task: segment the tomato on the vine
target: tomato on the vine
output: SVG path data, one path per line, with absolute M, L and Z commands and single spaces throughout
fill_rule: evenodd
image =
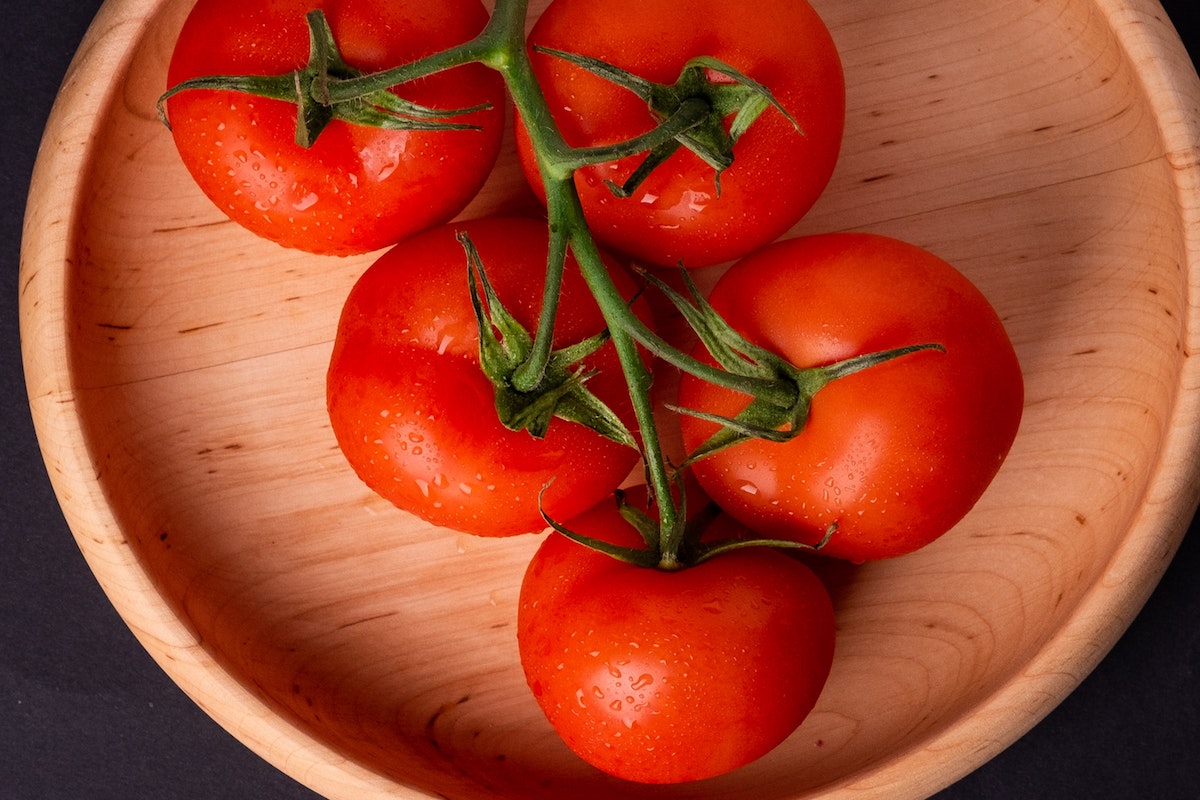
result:
M 945 349 L 915 352 L 832 381 L 813 396 L 806 426 L 786 443 L 751 438 L 695 461 L 695 478 L 722 508 L 762 536 L 816 544 L 836 525 L 822 553 L 855 561 L 893 557 L 922 547 L 948 531 L 976 504 L 999 470 L 1016 436 L 1023 408 L 1023 379 L 1015 351 L 999 316 L 979 289 L 947 262 L 924 249 L 890 238 L 867 234 L 827 234 L 780 241 L 735 264 L 716 284 L 709 299 L 713 307 L 747 340 L 802 368 L 831 364 L 860 355 L 925 343 L 939 344 Z M 678 395 L 682 407 L 731 419 L 747 405 L 748 396 L 684 375 Z M 685 415 L 681 419 L 685 447 L 692 453 L 718 430 L 714 422 Z
M 498 155 L 504 124 L 504 85 L 497 73 L 479 64 L 470 64 L 395 88 L 395 93 L 410 101 L 442 111 L 490 106 L 450 121 L 478 127 L 471 130 L 391 130 L 334 120 L 306 148 L 296 143 L 297 107 L 293 103 L 225 90 L 190 89 L 167 99 L 167 113 L 180 156 L 202 191 L 232 219 L 255 233 L 285 246 L 323 254 L 358 254 L 385 247 L 412 233 L 450 219 L 469 203 L 487 178 Z M 281 75 L 301 69 L 309 62 L 310 36 L 305 14 L 311 9 L 323 10 L 345 63 L 364 73 L 395 67 L 469 40 L 483 28 L 489 16 L 479 0 L 199 0 L 183 25 L 168 69 L 168 86 L 203 76 Z
M 770 548 L 754 547 L 726 552 L 696 566 L 670 572 L 627 564 L 579 544 L 555 531 L 538 548 L 522 581 L 517 620 L 519 653 L 528 684 L 553 727 L 569 747 L 590 764 L 610 774 L 642 783 L 678 783 L 721 775 L 761 757 L 793 733 L 813 709 L 831 669 L 835 636 L 833 605 L 826 589 L 808 566 Z M 636 546 L 641 541 L 610 499 L 565 524 L 573 532 L 623 546 Z
M 528 40 L 530 48 L 547 48 L 597 58 L 652 82 L 673 85 L 687 61 L 698 56 L 717 58 L 767 88 L 796 123 L 775 108 L 767 108 L 735 143 L 733 165 L 721 173 L 718 192 L 714 169 L 686 148 L 676 151 L 627 198 L 616 197 L 606 182 L 623 185 L 643 159 L 637 155 L 577 170 L 575 181 L 592 233 L 609 247 L 653 264 L 698 267 L 735 259 L 783 234 L 811 208 L 831 177 L 840 148 L 845 118 L 845 88 L 840 58 L 829 30 L 805 0 L 771 0 L 734 4 L 713 0 L 553 0 L 534 26 Z M 608 145 L 634 138 L 656 125 L 644 99 L 556 55 L 531 51 L 534 69 L 567 144 L 576 147 Z M 543 191 L 527 133 L 519 123 L 517 134 L 521 162 L 535 191 Z M 727 78 L 710 72 L 709 79 L 722 84 Z
M 342 451 L 360 478 L 380 496 L 433 524 L 480 535 L 506 535 L 545 529 L 539 505 L 554 519 L 565 519 L 586 509 L 625 480 L 638 459 L 638 452 L 574 422 L 554 418 L 543 439 L 500 424 L 493 385 L 481 369 L 479 327 L 469 291 L 467 258 L 457 235 L 464 231 L 478 251 L 501 303 L 531 332 L 540 313 L 548 244 L 546 222 L 521 218 L 488 218 L 442 226 L 416 235 L 386 252 L 361 276 L 345 301 L 327 375 L 327 402 L 332 427 Z M 555 347 L 577 343 L 603 331 L 606 325 L 573 260 L 568 260 L 555 329 Z M 624 420 L 631 420 L 630 400 L 615 352 L 610 342 L 582 362 L 591 374 L 584 385 Z M 614 265 L 613 281 L 629 297 L 635 294 L 634 282 Z

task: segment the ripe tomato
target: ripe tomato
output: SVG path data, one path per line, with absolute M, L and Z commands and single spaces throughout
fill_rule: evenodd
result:
M 332 121 L 308 150 L 295 143 L 296 105 L 227 91 L 188 90 L 168 98 L 167 109 L 179 155 L 204 193 L 231 218 L 257 234 L 289 247 L 325 254 L 363 253 L 384 247 L 416 231 L 452 218 L 474 197 L 496 161 L 503 130 L 504 85 L 496 73 L 479 65 L 470 65 L 400 87 L 397 92 L 410 101 L 441 109 L 469 108 L 489 102 L 493 107 L 456 120 L 483 127 L 480 131 L 396 131 Z M 368 73 L 392 67 L 469 40 L 485 26 L 488 15 L 479 0 L 198 0 L 181 31 L 169 66 L 168 85 L 207 75 L 277 75 L 305 67 L 309 56 L 309 34 L 304 15 L 311 9 L 323 9 L 346 64 Z
M 829 234 L 777 242 L 734 265 L 715 285 L 709 300 L 739 334 L 799 367 L 826 365 L 858 355 L 916 344 L 939 343 L 947 352 L 919 351 L 834 381 L 814 395 L 806 428 L 785 444 L 752 439 L 697 461 L 695 478 L 722 508 L 762 535 L 816 544 L 832 524 L 839 526 L 822 553 L 857 561 L 884 558 L 915 550 L 945 533 L 972 508 L 996 474 L 1015 439 L 1023 406 L 1023 381 L 1017 358 L 1001 321 L 982 293 L 951 265 L 921 248 L 889 238 L 864 234 Z M 736 415 L 747 403 L 746 396 L 685 376 L 680 386 L 680 406 L 728 417 Z M 684 415 L 681 420 L 685 445 L 691 453 L 716 430 L 715 424 Z
M 534 26 L 528 43 L 597 58 L 654 82 L 673 85 L 686 62 L 699 55 L 718 58 L 766 87 L 799 124 L 800 132 L 776 108 L 767 109 L 736 143 L 734 164 L 722 174 L 718 198 L 712 168 L 683 148 L 661 165 L 629 198 L 617 199 L 604 182 L 623 184 L 641 161 L 641 155 L 577 170 L 575 180 L 592 232 L 604 244 L 652 264 L 697 267 L 735 259 L 783 234 L 810 209 L 829 180 L 840 148 L 845 116 L 844 77 L 835 44 L 821 19 L 805 0 L 777 0 L 732 4 L 718 0 L 553 0 Z M 612 144 L 643 134 L 655 125 L 643 99 L 558 57 L 533 51 L 533 66 L 568 145 L 577 147 Z M 543 191 L 526 132 L 518 125 L 518 145 L 523 167 L 535 191 Z
M 455 232 L 465 230 L 477 248 L 502 304 L 530 331 L 534 330 L 541 305 L 548 237 L 546 223 L 531 219 L 488 218 L 426 230 L 388 251 L 364 273 L 349 294 L 340 319 L 327 377 L 327 400 L 332 427 L 342 451 L 361 479 L 383 498 L 433 524 L 482 535 L 505 535 L 544 529 L 538 494 L 553 480 L 542 501 L 554 519 L 565 519 L 591 506 L 627 478 L 639 454 L 574 422 L 554 418 L 544 439 L 506 428 L 498 421 L 493 387 L 480 368 L 479 330 L 469 294 L 467 260 Z M 577 268 L 568 263 L 557 321 L 555 347 L 573 344 L 604 330 L 605 323 Z M 607 344 L 584 362 L 598 372 L 585 385 L 630 425 L 633 413 L 613 345 Z M 633 281 L 614 269 L 614 281 L 629 297 L 634 293 Z
M 530 688 L 553 727 L 573 751 L 597 768 L 624 779 L 646 783 L 676 783 L 716 776 L 756 760 L 788 737 L 812 710 L 831 670 L 836 626 L 830 596 L 813 572 L 797 560 L 770 549 L 754 547 L 724 553 L 696 566 L 672 572 L 628 565 L 552 532 L 534 555 L 521 585 L 517 622 L 520 659 Z M 611 499 L 566 524 L 575 532 L 625 546 L 636 546 L 641 538 L 623 521 Z

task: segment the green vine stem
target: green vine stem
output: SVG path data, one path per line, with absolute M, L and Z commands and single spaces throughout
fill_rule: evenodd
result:
M 605 319 L 627 382 L 652 496 L 659 499 L 660 538 L 656 545 L 657 565 L 665 569 L 677 569 L 681 526 L 670 489 L 671 475 L 657 429 L 650 394 L 653 377 L 639 351 L 639 344 L 670 362 L 724 383 L 725 374 L 683 354 L 656 335 L 636 316 L 613 283 L 588 228 L 573 181 L 574 170 L 587 165 L 609 161 L 651 149 L 704 121 L 710 110 L 700 101 L 684 105 L 672 118 L 645 135 L 612 147 L 574 149 L 567 144 L 558 128 L 536 78 L 527 52 L 524 32 L 529 0 L 498 0 L 488 24 L 474 40 L 418 61 L 370 75 L 330 79 L 320 87 L 329 102 L 344 102 L 467 63 L 478 62 L 497 70 L 502 76 L 533 145 L 546 194 L 550 242 L 542 314 L 528 360 L 512 376 L 517 388 L 537 386 L 549 362 L 558 296 L 566 254 L 571 251 Z
M 586 397 L 581 378 L 571 374 L 574 351 L 554 351 L 552 341 L 567 255 L 572 254 L 603 316 L 627 384 L 638 430 L 629 433 L 612 414 L 608 428 L 623 431 L 625 441 L 640 448 L 656 520 L 627 509 L 622 512 L 641 533 L 648 548 L 635 552 L 579 537 L 551 518 L 549 526 L 591 547 L 642 565 L 671 571 L 744 546 L 792 546 L 787 543 L 748 539 L 699 545 L 693 526 L 686 523 L 686 498 L 671 491 L 679 480 L 679 470 L 670 466 L 659 435 L 650 393 L 654 377 L 641 351 L 700 379 L 750 396 L 753 414 L 721 421 L 725 433 L 709 444 L 708 452 L 749 436 L 795 435 L 801 427 L 814 386 L 885 360 L 938 345 L 924 345 L 861 357 L 821 370 L 799 370 L 737 338 L 695 291 L 691 303 L 648 275 L 648 282 L 667 292 L 715 356 L 716 365 L 701 361 L 671 345 L 643 323 L 613 282 L 587 224 L 573 177 L 578 169 L 648 152 L 641 176 L 682 144 L 714 166 L 717 178 L 732 159 L 732 142 L 766 107 L 773 106 L 796 124 L 765 88 L 715 59 L 701 57 L 688 63 L 675 86 L 655 86 L 591 59 L 553 52 L 590 70 L 613 74 L 619 84 L 649 99 L 658 123 L 645 134 L 608 146 L 573 148 L 564 139 L 534 73 L 524 34 L 529 0 L 498 0 L 484 29 L 468 42 L 391 69 L 365 75 L 343 63 L 322 12 L 309 13 L 310 63 L 303 69 L 280 76 L 214 76 L 195 79 L 171 88 L 159 100 L 159 113 L 166 125 L 165 102 L 172 94 L 194 88 L 220 88 L 288 100 L 298 106 L 297 141 L 308 147 L 331 118 L 384 127 L 410 126 L 432 129 L 462 127 L 451 119 L 477 109 L 439 110 L 411 104 L 392 92 L 395 87 L 473 62 L 499 71 L 529 136 L 545 190 L 549 238 L 542 311 L 534 335 L 521 334 L 516 365 L 508 363 L 513 352 L 493 343 L 494 369 L 504 374 L 506 396 L 515 397 L 508 414 L 534 433 L 549 422 L 551 409 L 534 397 L 531 406 L 521 404 L 549 381 L 560 392 Z M 488 328 L 478 293 L 487 291 L 484 265 L 471 262 L 472 288 L 482 328 Z M 735 85 L 706 83 L 707 69 L 735 78 Z M 504 312 L 497 297 L 486 304 L 500 320 Z M 724 130 L 724 119 L 736 114 L 731 131 Z M 592 408 L 602 418 L 607 408 Z

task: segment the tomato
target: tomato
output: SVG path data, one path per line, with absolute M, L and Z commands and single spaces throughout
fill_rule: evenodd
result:
M 920 548 L 949 530 L 974 506 L 998 471 L 1016 436 L 1023 407 L 1023 381 L 1017 357 L 1000 318 L 977 287 L 945 261 L 914 245 L 871 234 L 828 234 L 781 241 L 737 263 L 715 284 L 709 301 L 740 335 L 799 367 L 827 365 L 858 355 L 929 342 L 943 345 L 945 353 L 925 349 L 835 380 L 816 393 L 806 427 L 785 444 L 750 439 L 695 462 L 695 478 L 723 509 L 763 536 L 816 544 L 832 524 L 838 527 L 822 553 L 857 561 L 892 557 Z M 747 396 L 686 376 L 679 389 L 680 406 L 729 418 L 747 405 Z M 685 415 L 681 420 L 685 446 L 692 453 L 716 431 L 716 424 Z
M 503 304 L 528 330 L 534 330 L 541 305 L 548 235 L 544 220 L 489 218 L 430 229 L 385 252 L 359 279 L 344 302 L 327 376 L 327 402 L 332 427 L 343 453 L 360 478 L 380 496 L 435 525 L 482 535 L 504 535 L 545 529 L 538 498 L 544 487 L 544 508 L 554 519 L 569 519 L 612 491 L 636 465 L 639 454 L 576 423 L 554 418 L 544 438 L 503 427 L 497 416 L 493 387 L 480 368 L 479 330 L 469 294 L 467 260 L 455 233 L 468 233 Z M 570 345 L 604 330 L 604 321 L 578 270 L 569 261 L 557 319 L 555 346 Z M 584 366 L 597 371 L 586 386 L 629 424 L 633 413 L 612 343 L 590 356 Z M 634 282 L 614 267 L 613 279 L 627 296 L 634 295 Z
M 776 108 L 767 109 L 735 144 L 733 166 L 721 173 L 719 198 L 713 169 L 688 149 L 678 150 L 628 198 L 616 198 L 604 182 L 623 184 L 641 161 L 640 155 L 577 170 L 575 180 L 593 235 L 610 247 L 652 264 L 697 267 L 735 259 L 782 235 L 808 211 L 828 183 L 840 149 L 845 113 L 844 77 L 834 41 L 816 12 L 804 0 L 772 0 L 732 4 L 718 0 L 553 0 L 528 36 L 531 45 L 591 56 L 658 83 L 674 84 L 687 60 L 701 55 L 717 58 L 768 88 L 797 122 L 799 131 Z M 531 52 L 535 71 L 567 143 L 576 147 L 613 144 L 649 131 L 656 123 L 641 98 L 556 56 Z M 543 192 L 527 133 L 518 125 L 518 145 L 522 164 L 534 191 Z
M 496 160 L 503 132 L 504 85 L 496 72 L 473 64 L 397 88 L 397 93 L 414 102 L 440 109 L 461 109 L 489 103 L 493 107 L 453 121 L 481 126 L 483 130 L 397 131 L 332 121 L 308 149 L 295 143 L 297 111 L 295 104 L 226 91 L 190 90 L 169 97 L 166 108 L 179 154 L 200 188 L 226 214 L 251 231 L 286 246 L 323 254 L 363 253 L 385 247 L 414 232 L 450 219 L 474 197 Z M 487 12 L 477 0 L 199 0 L 183 25 L 170 62 L 167 85 L 206 75 L 277 75 L 305 67 L 309 56 L 309 34 L 304 15 L 311 9 L 323 9 L 346 64 L 368 73 L 393 67 L 471 39 L 487 23 Z
M 809 567 L 772 549 L 754 547 L 727 552 L 693 567 L 671 572 L 626 564 L 574 542 L 556 532 L 549 535 L 536 552 L 522 581 L 517 618 L 519 654 L 528 684 L 549 721 L 568 746 L 590 764 L 610 774 L 642 783 L 676 783 L 716 776 L 758 759 L 788 737 L 812 710 L 831 670 L 835 635 L 834 611 L 828 593 Z M 640 539 L 609 500 L 566 524 L 575 532 L 625 546 L 636 546 Z

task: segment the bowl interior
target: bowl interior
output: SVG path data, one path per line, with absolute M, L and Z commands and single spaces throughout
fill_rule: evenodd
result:
M 324 373 L 342 299 L 371 258 L 319 258 L 280 249 L 230 224 L 193 186 L 153 110 L 186 3 L 148 3 L 149 14 L 110 83 L 79 182 L 64 286 L 71 387 L 98 482 L 126 538 L 172 608 L 225 670 L 308 735 L 417 796 L 536 798 L 642 797 L 795 798 L 871 786 L 893 797 L 925 795 L 1014 740 L 1074 686 L 1118 634 L 1074 643 L 1058 665 L 1043 654 L 1074 620 L 1143 521 L 1171 429 L 1189 333 L 1187 234 L 1174 172 L 1147 87 L 1110 13 L 1096 0 L 999 2 L 816 0 L 845 60 L 849 107 L 844 151 L 830 188 L 794 233 L 865 229 L 913 241 L 950 260 L 979 285 L 1004 318 L 1027 377 L 1026 417 L 1010 458 L 974 512 L 942 540 L 911 557 L 857 568 L 830 564 L 823 572 L 836 598 L 840 631 L 834 672 L 815 712 L 782 747 L 745 770 L 695 786 L 654 788 L 621 785 L 582 764 L 559 743 L 524 686 L 513 628 L 519 579 L 539 537 L 486 540 L 428 527 L 373 496 L 350 472 L 334 442 L 324 410 Z M 530 202 L 511 156 L 512 145 L 468 216 L 510 209 Z

